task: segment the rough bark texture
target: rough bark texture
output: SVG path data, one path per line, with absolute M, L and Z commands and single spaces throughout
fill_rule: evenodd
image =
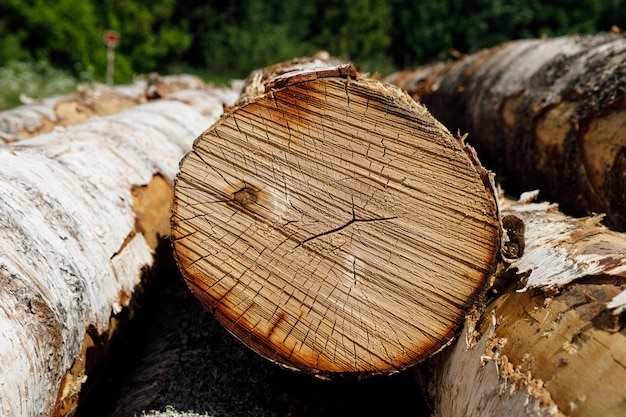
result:
M 503 215 L 513 215 L 525 222 L 525 249 L 523 254 L 496 283 L 481 320 L 469 317 L 462 336 L 451 348 L 415 371 L 423 381 L 433 409 L 433 416 L 623 416 L 626 409 L 626 335 L 623 297 L 626 293 L 626 235 L 610 231 L 600 224 L 600 217 L 577 219 L 562 215 L 554 204 L 502 201 Z
M 0 308 L 0 414 L 8 416 L 36 416 L 67 415 L 73 410 L 91 358 L 105 346 L 134 294 L 140 288 L 143 273 L 152 266 L 157 238 L 168 234 L 173 179 L 180 159 L 190 148 L 193 139 L 222 113 L 222 101 L 232 103 L 237 95 L 234 91 L 214 89 L 187 94 L 185 100 L 197 102 L 194 106 L 177 101 L 161 101 L 143 105 L 106 118 L 94 119 L 80 125 L 0 147 Z
M 455 138 L 422 107 L 394 87 L 361 77 L 350 65 L 332 66 L 323 63 L 302 68 L 299 61 L 294 68 L 259 73 L 235 108 L 201 136 L 183 162 L 176 182 L 171 231 L 178 263 L 193 292 L 233 334 L 262 355 L 285 366 L 324 376 L 343 374 L 367 375 L 401 370 L 437 352 L 454 338 L 465 314 L 482 291 L 499 255 L 501 226 L 491 179 L 461 139 Z
M 78 92 L 72 95 L 48 98 L 8 110 L 0 113 L 0 141 L 7 143 L 25 139 L 41 134 L 49 132 L 56 126 L 64 127 L 83 122 L 94 116 L 107 116 L 154 99 L 164 98 L 175 91 L 194 89 L 200 90 L 206 87 L 199 77 L 188 75 L 165 76 L 161 77 L 155 73 L 151 73 L 144 77 L 137 78 L 133 84 L 113 87 L 100 84 L 96 84 L 91 87 L 79 87 Z
M 386 80 L 407 90 L 428 108 L 432 114 L 452 131 L 469 132 L 469 141 L 477 150 L 482 162 L 489 168 L 496 171 L 507 192 L 514 193 L 539 188 L 544 199 L 559 203 L 564 212 L 575 215 L 588 215 L 592 213 L 607 213 L 606 224 L 620 231 L 626 230 L 626 36 L 622 34 L 601 34 L 596 36 L 574 36 L 549 39 L 516 41 L 476 53 L 456 62 L 427 66 L 411 72 L 394 74 Z

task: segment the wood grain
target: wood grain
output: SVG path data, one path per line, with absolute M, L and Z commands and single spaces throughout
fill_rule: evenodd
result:
M 280 80 L 268 81 L 265 93 L 247 100 L 200 136 L 182 162 L 176 183 L 172 222 L 172 234 L 177 261 L 193 292 L 235 336 L 265 357 L 286 366 L 325 376 L 340 374 L 364 375 L 397 371 L 428 357 L 450 342 L 493 268 L 499 251 L 501 227 L 491 179 L 460 139 L 455 138 L 424 109 L 397 88 L 357 76 L 349 70 L 323 68 L 280 75 Z

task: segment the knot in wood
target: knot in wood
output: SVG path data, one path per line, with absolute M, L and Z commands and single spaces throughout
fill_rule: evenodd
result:
M 235 201 L 243 207 L 245 207 L 248 205 L 256 203 L 258 199 L 258 190 L 251 186 L 246 184 L 241 188 L 237 191 L 233 193 L 233 200 Z

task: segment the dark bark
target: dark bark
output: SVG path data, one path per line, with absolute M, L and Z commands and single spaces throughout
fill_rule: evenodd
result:
M 622 34 L 600 34 L 596 36 L 574 36 L 549 39 L 515 41 L 465 57 L 459 61 L 420 68 L 414 71 L 390 76 L 387 80 L 407 90 L 430 110 L 432 114 L 452 131 L 469 132 L 468 140 L 477 150 L 482 162 L 498 174 L 497 179 L 510 194 L 540 188 L 542 198 L 559 203 L 564 211 L 575 216 L 593 213 L 606 213 L 606 224 L 617 230 L 626 231 L 626 37 Z

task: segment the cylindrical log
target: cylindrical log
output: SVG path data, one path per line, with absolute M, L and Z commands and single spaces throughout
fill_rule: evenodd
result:
M 626 336 L 624 306 L 626 291 L 626 234 L 611 231 L 600 224 L 600 217 L 577 219 L 561 214 L 555 205 L 545 203 L 513 202 L 502 200 L 503 215 L 513 215 L 525 223 L 525 252 L 496 283 L 490 295 L 482 317 L 468 317 L 462 336 L 449 349 L 415 370 L 423 382 L 434 416 L 571 416 L 623 416 L 626 409 Z
M 148 101 L 153 99 L 164 98 L 170 94 L 182 90 L 199 90 L 205 88 L 203 81 L 196 76 L 186 75 L 159 76 L 155 73 L 151 73 L 144 77 L 139 77 L 131 84 L 112 87 L 101 84 L 95 84 L 90 87 L 79 86 L 77 93 L 65 96 L 52 97 L 39 100 L 0 113 L 0 141 L 7 143 L 25 139 L 41 134 L 49 132 L 56 126 L 65 127 L 83 122 L 94 116 L 107 116 Z
M 79 125 L 0 147 L 0 311 L 0 414 L 8 416 L 43 416 L 72 414 L 82 384 L 87 377 L 87 360 L 106 345 L 122 312 L 141 285 L 142 274 L 152 266 L 158 237 L 168 235 L 173 181 L 180 159 L 190 149 L 193 139 L 222 113 L 222 100 L 232 103 L 238 94 L 233 91 L 215 89 L 196 93 L 204 96 L 202 106 L 196 107 L 176 101 L 160 101 L 139 106 L 109 117 L 94 119 Z
M 274 75 L 261 72 L 236 107 L 201 135 L 183 161 L 176 181 L 171 232 L 177 261 L 192 291 L 229 331 L 261 355 L 280 364 L 324 377 L 341 374 L 366 375 L 399 371 L 442 349 L 455 337 L 465 315 L 482 292 L 499 256 L 501 227 L 492 180 L 460 138 L 455 138 L 423 108 L 395 87 L 362 77 L 351 65 L 329 66 L 324 61 L 315 66 L 282 68 Z
M 619 231 L 626 231 L 626 35 L 610 33 L 593 36 L 571 36 L 548 39 L 519 40 L 479 52 L 452 63 L 427 66 L 410 73 L 392 75 L 387 79 L 408 91 L 431 111 L 433 115 L 452 131 L 470 132 L 468 141 L 478 150 L 482 163 L 499 174 L 498 180 L 508 192 L 516 193 L 539 188 L 544 199 L 559 203 L 564 212 L 577 216 L 606 213 L 606 224 Z

